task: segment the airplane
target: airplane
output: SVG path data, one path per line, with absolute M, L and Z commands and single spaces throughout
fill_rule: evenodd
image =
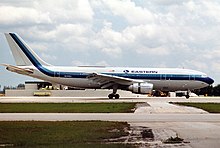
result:
M 119 99 L 120 95 L 116 93 L 118 89 L 130 91 L 133 93 L 142 94 L 149 94 L 156 90 L 165 91 L 187 91 L 186 98 L 189 98 L 189 94 L 191 90 L 198 89 L 211 85 L 214 81 L 212 78 L 208 77 L 205 73 L 198 71 L 188 69 L 172 68 L 158 68 L 116 67 L 94 66 L 82 66 L 74 67 L 70 66 L 66 67 L 62 66 L 54 66 L 47 63 L 40 58 L 25 42 L 20 36 L 15 33 L 4 33 L 14 58 L 16 62 L 16 66 L 11 65 L 7 64 L 3 64 L 7 70 L 20 74 L 29 76 L 49 82 L 57 84 L 79 88 L 90 89 L 111 89 L 114 91 L 108 95 L 108 99 Z

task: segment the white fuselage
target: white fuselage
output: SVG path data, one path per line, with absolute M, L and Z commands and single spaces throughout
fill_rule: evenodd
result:
M 28 75 L 33 77 L 54 83 L 60 84 L 73 87 L 87 88 L 91 88 L 96 89 L 101 87 L 99 83 L 92 80 L 88 79 L 86 74 L 93 73 L 99 73 L 117 76 L 134 79 L 141 80 L 153 84 L 153 90 L 171 91 L 184 90 L 189 90 L 198 89 L 209 85 L 210 78 L 204 73 L 198 71 L 186 69 L 168 68 L 142 68 L 120 67 L 72 67 L 50 66 L 44 66 L 45 68 L 50 70 L 54 73 L 54 77 L 52 73 L 50 76 L 43 73 L 39 71 L 36 67 L 32 66 L 25 66 L 25 68 L 30 68 L 34 70 L 34 74 Z M 77 73 L 74 77 L 72 73 Z

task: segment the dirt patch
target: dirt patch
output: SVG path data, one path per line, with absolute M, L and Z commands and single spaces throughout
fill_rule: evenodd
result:
M 130 144 L 134 145 L 138 147 L 148 147 L 153 148 L 157 147 L 164 148 L 174 148 L 178 147 L 183 148 L 187 148 L 191 147 L 187 144 L 185 143 L 170 143 L 168 144 L 163 142 L 172 136 L 175 137 L 177 133 L 175 131 L 166 129 L 152 129 L 148 127 L 140 126 L 132 126 L 128 129 L 124 129 L 130 134 L 128 136 L 112 139 L 106 139 L 106 142 L 109 143 L 119 143 Z

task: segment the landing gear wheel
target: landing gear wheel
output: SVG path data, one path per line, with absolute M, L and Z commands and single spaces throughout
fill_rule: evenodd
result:
M 119 99 L 120 95 L 119 94 L 115 94 L 115 99 Z
M 115 94 L 109 94 L 108 97 L 109 99 L 113 99 L 114 95 Z
M 108 97 L 110 99 L 114 99 L 112 98 L 119 99 L 120 95 L 119 97 L 119 94 L 109 94 Z
M 189 99 L 190 95 L 190 91 L 188 89 L 186 96 L 185 95 L 186 99 Z

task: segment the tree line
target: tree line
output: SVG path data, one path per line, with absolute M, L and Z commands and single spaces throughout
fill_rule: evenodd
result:
M 220 84 L 216 86 L 214 86 L 210 85 L 210 86 L 203 88 L 192 91 L 193 92 L 198 95 L 213 96 L 220 96 Z

